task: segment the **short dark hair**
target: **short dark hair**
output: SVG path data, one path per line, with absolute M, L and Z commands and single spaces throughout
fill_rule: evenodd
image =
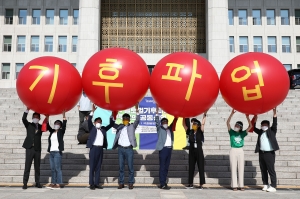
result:
M 168 119 L 166 118 L 162 118 L 161 121 L 161 123 L 166 122 L 168 122 Z
M 261 125 L 266 124 L 269 126 L 270 126 L 270 122 L 267 120 L 263 120 L 261 123 Z
M 102 123 L 102 121 L 101 117 L 98 117 L 94 119 L 94 123 L 95 122 L 98 120 L 100 120 Z
M 198 120 L 196 118 L 192 118 L 191 120 L 192 124 L 195 120 L 196 121 Z
M 130 120 L 130 115 L 128 113 L 124 113 L 122 116 L 123 120 L 125 118 L 129 118 Z
M 240 130 L 241 132 L 243 128 L 243 122 L 239 121 L 237 121 L 236 124 L 237 124 L 241 127 Z
M 53 123 L 55 124 L 56 123 L 60 123 L 61 128 L 62 126 L 62 121 L 61 120 L 57 120 Z
M 35 115 L 38 116 L 40 119 L 40 113 L 34 112 L 32 116 L 33 118 Z

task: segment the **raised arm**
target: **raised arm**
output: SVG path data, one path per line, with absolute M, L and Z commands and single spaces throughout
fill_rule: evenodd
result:
M 135 129 L 138 127 L 140 121 L 140 117 L 138 107 L 139 103 L 138 102 L 135 106 L 136 112 L 136 118 L 133 124 L 133 125 Z
M 249 114 L 246 114 L 246 116 L 248 123 L 249 126 L 248 127 L 246 130 L 247 133 L 252 127 L 253 127 L 249 117 Z
M 63 135 L 65 133 L 66 129 L 67 120 L 65 115 L 65 111 L 63 111 L 63 121 L 62 125 Z
M 88 120 L 88 127 L 90 132 L 94 126 L 93 122 L 92 121 L 93 115 L 96 109 L 96 108 L 95 104 L 93 104 L 91 113 L 90 114 Z
M 177 123 L 178 117 L 174 117 L 172 123 L 171 122 L 170 127 L 174 132 L 175 130 L 175 128 Z
M 183 118 L 182 121 L 183 128 L 184 128 L 186 132 L 188 129 L 187 123 L 188 125 L 189 123 L 189 118 Z
M 159 108 L 157 103 L 156 105 L 156 114 L 155 118 L 156 128 L 159 128 L 160 127 L 159 114 L 158 116 Z
M 232 117 L 236 111 L 233 109 L 232 109 L 231 113 L 227 120 L 227 126 L 229 132 L 231 128 L 230 123 Z
M 273 122 L 271 128 L 271 130 L 275 133 L 277 133 L 277 110 L 276 106 L 273 110 Z
M 49 115 L 44 115 L 46 116 L 47 126 L 47 130 L 51 133 L 53 133 L 55 130 L 50 126 L 49 121 Z
M 203 117 L 201 125 L 201 130 L 204 134 L 204 128 L 206 120 L 207 113 L 206 111 L 203 115 Z
M 256 115 L 255 114 L 253 119 L 255 120 L 253 120 L 254 126 L 254 131 L 256 134 L 260 134 L 261 132 L 261 130 L 257 128 L 256 129 L 256 124 L 258 116 Z
M 103 127 L 105 131 L 107 131 L 114 126 L 115 122 L 114 118 L 113 120 L 113 115 L 111 115 L 110 120 L 109 126 L 108 124 L 106 127 Z
M 27 128 L 30 123 L 29 123 L 27 119 L 28 113 L 30 109 L 27 107 L 26 111 L 24 112 L 22 117 L 22 121 L 25 127 Z

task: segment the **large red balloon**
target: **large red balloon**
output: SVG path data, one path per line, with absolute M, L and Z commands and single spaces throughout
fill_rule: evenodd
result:
M 285 68 L 277 59 L 267 54 L 254 52 L 246 53 L 238 56 L 229 61 L 223 70 L 220 79 L 220 91 L 225 101 L 233 108 L 240 112 L 250 114 L 260 114 L 270 110 L 283 102 L 287 95 L 289 90 L 289 79 Z
M 219 81 L 218 76 L 213 66 L 205 59 L 197 54 L 182 52 L 178 52 L 166 56 L 157 63 L 152 73 L 150 83 L 150 89 L 154 99 L 163 110 L 172 115 L 179 117 L 191 117 L 196 116 L 208 110 L 213 104 L 218 96 L 219 86 Z
M 148 68 L 143 59 L 136 53 L 130 50 L 122 48 L 107 48 L 96 53 L 87 61 L 82 74 L 82 78 L 83 88 L 90 100 L 100 107 L 109 110 L 115 111 L 124 110 L 130 108 L 140 101 L 146 93 L 149 86 L 150 76 Z
M 82 92 L 81 78 L 80 75 L 73 65 L 62 59 L 56 57 L 44 56 L 32 60 L 23 67 L 18 76 L 16 85 L 18 94 L 22 102 L 31 109 L 42 114 L 47 114 L 52 115 L 61 114 L 63 110 L 67 111 L 73 108 L 79 100 Z

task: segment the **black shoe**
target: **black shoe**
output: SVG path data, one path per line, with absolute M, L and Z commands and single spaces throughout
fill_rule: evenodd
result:
M 124 184 L 119 184 L 118 189 L 120 189 L 124 188 Z
M 103 189 L 103 187 L 99 185 L 98 185 L 93 186 L 97 189 Z
M 95 190 L 95 186 L 94 185 L 90 185 L 90 189 L 93 190 Z
M 39 188 L 42 188 L 42 185 L 40 183 L 36 183 L 35 186 L 35 187 Z
M 189 150 L 190 146 L 186 146 L 181 149 L 185 150 Z
M 171 189 L 171 187 L 170 187 L 166 184 L 160 189 L 169 190 Z
M 190 184 L 185 187 L 185 188 L 189 189 L 193 189 L 194 188 L 193 184 Z
M 27 184 L 24 184 L 22 188 L 23 189 L 27 189 Z
M 129 189 L 133 189 L 133 184 L 129 184 L 129 188 L 128 186 Z

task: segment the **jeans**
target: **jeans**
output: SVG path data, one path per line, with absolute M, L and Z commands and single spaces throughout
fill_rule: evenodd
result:
M 50 164 L 52 177 L 51 182 L 53 184 L 62 184 L 62 172 L 61 165 L 62 157 L 62 153 L 58 151 L 50 151 Z
M 135 181 L 134 176 L 133 158 L 133 148 L 127 148 L 127 149 L 120 147 L 118 147 L 119 166 L 119 184 L 124 184 L 124 172 L 125 160 L 127 160 L 129 175 L 129 179 L 128 183 L 130 184 L 134 184 Z

